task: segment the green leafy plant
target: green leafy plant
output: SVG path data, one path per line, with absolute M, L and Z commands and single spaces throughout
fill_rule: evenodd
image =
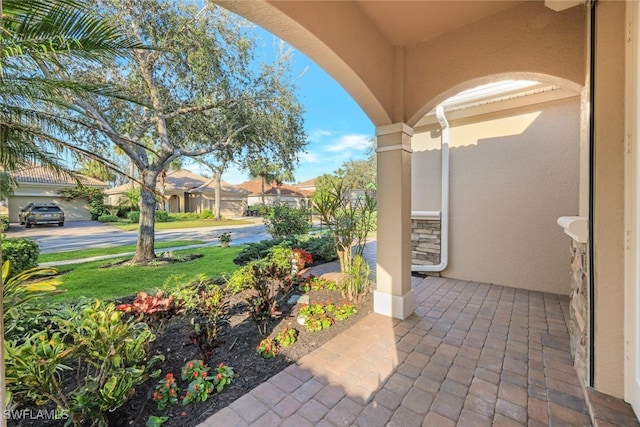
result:
M 152 366 L 164 357 L 160 356 L 149 357 L 147 353 L 148 346 L 155 338 L 146 324 L 138 322 L 133 318 L 125 320 L 112 303 L 102 308 L 100 301 L 92 305 L 69 306 L 58 310 L 51 320 L 51 328 L 35 333 L 20 344 L 14 341 L 6 341 L 6 384 L 14 399 L 18 402 L 42 405 L 51 402 L 69 413 L 74 424 L 106 425 L 105 414 L 123 405 L 133 393 L 136 387 L 160 372 L 151 370 Z M 64 383 L 61 371 L 74 369 L 77 374 L 73 383 Z
M 305 278 L 303 282 L 298 285 L 299 289 L 303 292 L 307 292 L 311 290 L 316 291 L 324 290 L 333 291 L 338 290 L 338 284 L 334 281 L 313 275 L 311 274 Z
M 357 313 L 357 310 L 354 304 L 350 303 L 345 303 L 341 306 L 336 307 L 333 313 L 334 317 L 339 320 L 345 320 L 352 315 Z
M 266 359 L 273 358 L 278 354 L 278 343 L 274 339 L 270 337 L 266 337 L 260 342 L 256 348 L 257 354 L 262 357 Z
M 147 421 L 145 425 L 145 427 L 158 427 L 162 426 L 165 422 L 169 420 L 169 416 L 150 416 Z
M 293 252 L 287 245 L 278 245 L 273 247 L 272 247 L 265 263 L 271 267 L 274 276 L 281 279 L 291 275 L 292 266 Z
M 220 393 L 228 384 L 230 384 L 235 376 L 235 373 L 233 368 L 225 365 L 224 363 L 220 363 L 216 369 L 216 374 L 213 378 L 213 381 L 216 391 Z
M 173 405 L 178 403 L 178 397 L 180 390 L 175 381 L 173 373 L 167 373 L 165 377 L 161 380 L 159 382 L 153 394 L 153 399 L 157 404 L 158 410 L 162 410 L 168 406 Z
M 352 302 L 361 300 L 369 291 L 370 275 L 370 267 L 368 262 L 363 256 L 358 254 L 352 258 L 345 274 L 343 274 L 340 285 L 342 296 Z
M 8 230 L 10 226 L 10 224 L 8 216 L 4 215 L 1 215 L 0 218 L 0 232 L 4 232 Z
M 104 203 L 105 195 L 103 190 L 98 188 L 81 185 L 69 190 L 63 190 L 59 192 L 60 196 L 67 201 L 86 197 L 89 205 L 89 211 L 91 215 L 91 219 L 95 220 L 108 213 L 107 209 Z
M 59 279 L 54 277 L 58 272 L 54 267 L 38 267 L 24 271 L 10 277 L 11 265 L 11 261 L 5 261 L 2 266 L 3 294 L 3 316 L 6 327 L 5 334 L 11 334 L 17 325 L 17 320 L 27 315 L 32 316 L 42 311 L 38 308 L 31 305 L 25 310 L 25 306 L 35 299 L 61 292 L 57 287 L 63 282 Z
M 198 300 L 197 310 L 201 315 L 200 319 L 192 319 L 192 323 L 194 330 L 190 337 L 193 343 L 198 346 L 201 353 L 205 358 L 210 357 L 214 347 L 214 342 L 217 336 L 221 322 L 228 311 L 228 303 L 222 290 L 217 286 L 207 291 L 201 291 Z
M 319 331 L 328 328 L 336 322 L 333 319 L 325 314 L 314 314 L 309 316 L 305 320 L 305 326 L 307 330 L 312 331 Z
M 310 212 L 305 209 L 292 208 L 285 204 L 277 204 L 270 209 L 268 214 L 264 218 L 265 229 L 275 238 L 284 237 L 291 237 L 297 235 L 305 234 L 311 229 Z
M 307 330 L 312 331 L 319 331 L 328 328 L 336 322 L 327 314 L 327 308 L 323 304 L 315 303 L 316 304 L 304 305 L 300 308 L 299 313 L 300 316 L 304 317 L 305 321 L 304 325 Z M 332 303 L 329 308 L 332 310 L 335 308 Z
M 140 212 L 136 210 L 135 210 L 128 212 L 127 217 L 131 223 L 136 224 L 140 223 L 139 222 L 140 216 Z
M 202 360 L 196 360 L 188 361 L 183 368 L 181 378 L 189 382 L 188 388 L 182 401 L 182 405 L 185 406 L 192 402 L 202 402 L 206 401 L 213 390 L 213 383 L 210 381 L 214 378 L 208 376 L 209 368 Z
M 260 265 L 258 261 L 254 261 L 244 266 L 237 270 L 227 279 L 226 289 L 231 293 L 235 294 L 254 287 L 256 282 L 255 267 Z
M 231 241 L 232 240 L 231 233 L 227 232 L 225 232 L 218 236 L 219 241 L 220 239 L 221 244 L 225 244 L 223 243 L 229 244 Z
M 156 222 L 165 222 L 169 221 L 169 215 L 167 211 L 163 210 L 156 210 L 154 214 Z
M 298 335 L 298 331 L 295 329 L 286 327 L 276 335 L 275 339 L 279 345 L 283 347 L 287 347 L 294 344 L 297 340 Z
M 35 240 L 24 238 L 7 238 L 2 240 L 1 246 L 3 259 L 11 262 L 10 272 L 10 276 L 14 275 L 18 273 L 38 266 L 38 257 L 40 252 L 39 247 Z
M 113 222 L 117 222 L 120 220 L 119 219 L 116 215 L 112 215 L 106 214 L 98 217 L 97 220 L 100 222 L 106 223 Z

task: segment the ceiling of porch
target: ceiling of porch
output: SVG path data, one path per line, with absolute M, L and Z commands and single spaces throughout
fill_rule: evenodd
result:
M 501 1 L 388 1 L 357 0 L 355 3 L 365 16 L 373 23 L 392 45 L 408 45 L 429 40 L 439 35 L 482 19 L 487 16 L 494 14 L 522 3 L 523 0 Z

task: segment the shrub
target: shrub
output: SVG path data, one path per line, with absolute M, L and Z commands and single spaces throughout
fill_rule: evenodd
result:
M 281 278 L 288 276 L 291 272 L 292 267 L 293 251 L 285 243 L 271 248 L 266 262 L 272 267 L 276 277 Z
M 2 267 L 3 291 L 3 317 L 5 325 L 5 336 L 30 333 L 29 327 L 46 322 L 46 320 L 40 319 L 39 315 L 44 311 L 29 303 L 35 299 L 61 292 L 57 287 L 62 283 L 59 279 L 51 277 L 59 273 L 54 267 L 38 267 L 24 271 L 10 277 L 10 261 L 5 261 Z
M 256 323 L 259 333 L 265 334 L 267 329 L 268 324 L 272 319 L 279 318 L 281 314 L 277 309 L 277 296 L 281 288 L 281 281 L 274 273 L 275 268 L 272 266 L 264 266 L 256 263 L 251 265 L 251 272 L 254 278 L 252 287 L 255 292 L 247 299 L 251 316 Z
M 112 303 L 101 309 L 101 303 L 97 302 L 92 306 L 84 305 L 62 309 L 51 320 L 51 328 L 34 334 L 21 344 L 8 340 L 6 344 L 6 388 L 18 402 L 40 405 L 54 403 L 60 409 L 70 414 L 72 423 L 78 425 L 106 425 L 106 413 L 122 406 L 133 393 L 135 388 L 146 381 L 151 376 L 157 376 L 159 372 L 151 372 L 152 365 L 161 360 L 161 356 L 148 357 L 147 350 L 149 343 L 155 339 L 148 326 L 133 319 L 124 320 Z M 64 381 L 61 374 L 71 366 L 76 371 L 72 381 Z
M 296 235 L 305 234 L 311 229 L 311 225 L 309 212 L 305 209 L 299 209 L 290 207 L 286 205 L 281 204 L 273 206 L 270 210 L 269 213 L 264 219 L 265 228 L 274 238 L 285 237 L 291 237 Z
M 169 221 L 169 215 L 167 211 L 163 210 L 156 210 L 155 213 L 155 220 L 158 222 L 165 222 Z
M 376 200 L 370 192 L 365 192 L 362 197 L 356 197 L 344 186 L 343 181 L 331 182 L 326 188 L 321 189 L 314 194 L 313 199 L 314 206 L 323 223 L 328 227 L 333 238 L 342 273 L 346 273 L 352 262 L 352 255 L 362 255 L 368 234 L 375 229 L 376 211 Z
M 305 250 L 311 254 L 315 263 L 324 263 L 337 260 L 338 258 L 333 239 L 331 236 L 326 235 L 319 237 L 312 237 L 308 239 L 299 241 L 295 246 Z
M 275 246 L 284 246 L 290 248 L 300 248 L 310 253 L 314 262 L 319 263 L 324 263 L 333 261 L 337 259 L 337 254 L 332 236 L 322 236 L 319 237 L 283 239 L 281 238 L 277 239 L 263 240 L 255 243 L 245 244 L 242 250 L 234 259 L 234 263 L 238 265 L 245 265 L 250 262 L 264 258 L 268 256 L 271 249 Z
M 224 293 L 220 287 L 215 286 L 208 290 L 199 292 L 197 310 L 201 317 L 198 319 L 193 318 L 191 322 L 195 331 L 190 336 L 191 340 L 199 349 L 204 358 L 209 358 L 214 348 L 214 342 L 217 336 L 221 322 L 224 320 L 229 308 L 228 302 L 225 297 Z
M 173 296 L 164 296 L 164 291 L 159 290 L 155 296 L 149 295 L 145 292 L 142 291 L 138 293 L 132 304 L 121 304 L 115 307 L 116 310 L 143 316 L 145 321 L 151 325 L 159 327 L 161 324 L 161 319 L 162 315 L 167 314 L 173 307 Z
M 210 219 L 214 217 L 214 216 L 211 210 L 207 209 L 204 209 L 200 215 L 202 219 Z
M 234 293 L 234 294 L 253 287 L 256 280 L 253 267 L 259 263 L 255 261 L 246 265 L 235 271 L 227 281 L 226 288 L 229 292 Z
M 96 219 L 100 222 L 118 222 L 119 220 L 118 216 L 114 215 L 103 215 L 99 217 Z
M 128 218 L 131 223 L 139 223 L 140 216 L 140 212 L 138 211 L 130 211 L 127 215 Z
M 10 261 L 10 272 L 9 276 L 13 276 L 22 271 L 30 269 L 38 266 L 39 247 L 35 240 L 26 238 L 8 238 L 3 240 L 1 246 L 3 259 Z
M 3 215 L 1 216 L 0 217 L 0 231 L 3 232 L 7 231 L 8 230 L 10 225 L 8 216 Z

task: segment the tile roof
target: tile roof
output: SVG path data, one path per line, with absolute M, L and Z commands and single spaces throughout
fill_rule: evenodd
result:
M 262 183 L 261 179 L 253 179 L 237 185 L 242 188 L 248 191 L 253 195 L 261 195 L 262 189 Z M 281 184 L 281 195 L 299 197 L 306 197 L 312 193 L 305 190 L 301 190 L 293 186 L 285 184 Z M 273 183 L 265 183 L 265 195 L 277 195 L 277 186 Z
M 215 191 L 215 184 L 213 180 L 191 172 L 186 170 L 176 170 L 167 172 L 165 179 L 165 191 L 204 192 L 202 191 L 211 192 Z M 221 184 L 221 191 L 225 193 L 229 193 L 246 194 L 246 191 L 232 184 L 222 181 Z M 106 191 L 107 194 L 117 194 L 130 189 L 130 184 L 127 183 L 113 188 Z
M 38 165 L 31 165 L 23 168 L 11 173 L 18 183 L 54 184 L 77 185 L 78 181 L 68 174 L 58 172 L 50 167 Z M 75 173 L 72 174 L 85 186 L 108 187 L 108 184 L 97 179 Z

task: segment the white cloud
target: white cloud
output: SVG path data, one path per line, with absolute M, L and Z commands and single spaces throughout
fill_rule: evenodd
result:
M 308 132 L 308 141 L 313 143 L 314 142 L 319 142 L 325 138 L 333 135 L 333 132 L 330 131 L 325 129 L 314 129 Z
M 320 163 L 321 161 L 317 153 L 311 152 L 307 152 L 300 155 L 300 158 L 302 162 L 311 163 Z
M 324 151 L 333 152 L 340 152 L 357 150 L 362 151 L 368 149 L 370 136 L 362 134 L 347 134 L 341 136 L 328 144 L 325 145 L 323 149 Z

